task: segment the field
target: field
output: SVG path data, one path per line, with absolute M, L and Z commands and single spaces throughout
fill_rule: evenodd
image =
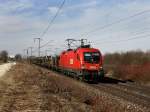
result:
M 75 80 L 61 75 L 57 75 L 57 74 L 48 70 L 38 67 L 34 65 L 24 64 L 18 64 L 14 66 L 13 67 L 7 74 L 0 78 L 0 111 L 3 112 L 7 112 L 11 111 L 18 112 L 28 112 L 26 111 L 35 112 L 53 112 L 88 112 L 121 112 L 125 111 L 132 112 L 141 111 L 145 112 L 146 111 L 141 109 L 141 108 L 131 104 L 128 102 L 118 98 L 116 98 L 109 94 L 102 91 L 100 91 L 86 84 Z

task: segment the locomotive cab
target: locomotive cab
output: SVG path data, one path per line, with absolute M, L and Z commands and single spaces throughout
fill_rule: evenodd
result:
M 104 76 L 104 72 L 102 64 L 102 57 L 100 51 L 98 49 L 90 48 L 81 48 L 78 50 L 78 54 L 80 54 L 80 64 L 81 62 L 80 71 L 80 77 L 84 79 L 84 80 L 91 81 L 97 81 L 103 78 Z

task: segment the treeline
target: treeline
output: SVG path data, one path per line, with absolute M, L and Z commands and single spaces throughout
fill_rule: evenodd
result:
M 0 54 L 0 62 L 2 63 L 6 63 L 8 60 L 8 52 L 4 50 L 5 51 L 1 51 Z
M 13 57 L 9 57 L 8 52 L 5 50 L 1 51 L 0 52 L 0 63 L 5 63 L 9 61 L 22 61 L 22 57 L 21 54 L 17 54 Z
M 138 50 L 137 51 L 133 51 L 118 53 L 111 53 L 113 54 L 107 53 L 104 57 L 104 67 L 107 73 L 113 77 L 125 80 L 131 80 L 144 83 L 148 82 L 149 84 L 150 80 L 150 51 L 145 52 Z
M 150 51 L 144 52 L 139 50 L 137 51 L 133 51 L 118 53 L 113 53 L 111 54 L 107 53 L 104 57 L 104 64 L 113 64 L 117 65 L 117 64 L 132 65 L 141 65 L 145 64 L 150 63 Z

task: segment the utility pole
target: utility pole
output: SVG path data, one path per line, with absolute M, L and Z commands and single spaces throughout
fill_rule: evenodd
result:
M 25 56 L 28 58 L 28 49 L 24 49 Z
M 29 55 L 29 53 L 28 48 L 27 50 L 27 59 Z
M 31 51 L 31 55 L 30 55 L 32 58 L 33 47 L 29 47 L 29 48 Z
M 37 39 L 39 41 L 38 50 L 38 55 L 40 58 L 40 54 L 41 42 L 42 39 L 40 38 L 34 38 L 34 43 Z
M 25 59 L 26 56 L 26 49 L 23 49 L 23 55 Z

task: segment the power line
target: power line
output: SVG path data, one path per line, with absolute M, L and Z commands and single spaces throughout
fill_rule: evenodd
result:
M 119 20 L 113 22 L 100 27 L 98 27 L 88 32 L 86 32 L 80 35 L 84 35 L 97 31 L 97 30 L 101 30 L 111 26 L 115 24 L 117 24 L 123 21 L 125 21 L 129 19 L 132 19 L 134 17 L 142 15 L 142 14 L 150 12 L 150 8 L 149 10 L 145 10 L 141 12 L 135 14 L 124 18 L 119 19 Z M 64 5 L 65 4 L 65 0 L 64 0 L 57 11 L 55 15 L 49 23 L 47 27 L 44 31 L 41 36 L 42 37 L 46 34 L 48 30 L 52 25 L 58 15 L 60 11 Z M 40 48 L 44 47 L 50 43 L 51 42 L 47 42 L 47 43 L 41 46 L 40 47 Z M 126 41 L 125 39 L 124 41 Z M 132 39 L 133 41 L 133 38 Z
M 100 43 L 103 44 L 108 44 L 115 43 L 124 42 L 128 41 L 133 40 L 144 38 L 149 38 L 150 36 L 150 34 L 146 34 L 148 35 L 140 36 L 136 36 L 132 38 L 125 39 L 121 40 L 113 41 L 110 42 L 110 41 L 106 43 Z
M 148 32 L 145 32 L 145 30 L 142 31 L 138 31 L 138 32 L 133 32 L 129 34 L 132 34 L 133 36 L 138 36 L 138 35 L 144 34 Z M 96 40 L 96 41 L 100 41 L 101 43 L 104 43 L 104 42 L 110 42 L 108 39 L 101 39 L 101 40 Z M 150 29 L 150 28 L 147 28 L 146 30 Z M 102 40 L 102 41 L 101 41 Z
M 60 11 L 63 7 L 65 3 L 66 0 L 63 0 L 62 4 L 60 5 L 55 15 L 48 24 L 48 25 L 41 35 L 40 38 L 35 38 L 38 39 L 39 39 L 39 45 L 38 50 L 39 51 L 38 55 L 40 56 L 40 49 L 44 47 L 50 43 L 51 41 L 51 40 L 45 44 L 41 46 L 40 43 L 41 38 L 46 34 L 48 30 L 52 25 L 56 18 L 60 12 Z M 37 50 L 32 51 L 34 52 L 38 51 Z
M 54 41 L 52 40 L 51 40 L 46 43 L 40 46 L 40 48 L 42 48 L 46 46 L 50 43 Z
M 66 0 L 63 0 L 62 4 L 60 5 L 56 13 L 49 23 L 48 24 L 47 28 L 44 30 L 40 37 L 42 38 L 47 32 L 48 30 L 52 25 L 56 18 L 60 12 L 60 11 L 63 7 L 65 3 Z
M 38 51 L 39 52 L 41 52 L 41 48 L 43 48 L 49 44 L 49 43 L 54 41 L 55 40 L 51 40 L 46 43 L 42 45 L 40 43 L 42 42 L 39 42 L 39 44 L 38 48 L 33 51 L 32 49 L 32 53 L 34 53 Z M 52 46 L 54 45 L 49 45 Z
M 114 25 L 119 23 L 123 21 L 128 21 L 126 20 L 131 19 L 137 16 L 139 16 L 145 13 L 146 13 L 150 12 L 150 9 L 146 10 L 145 10 L 141 12 L 139 12 L 133 15 L 123 18 L 120 19 L 111 23 L 105 25 L 100 27 L 98 27 L 94 29 L 87 32 L 81 34 L 80 36 L 82 36 L 86 35 L 90 33 L 96 32 L 96 31 L 105 29 L 106 28 Z

